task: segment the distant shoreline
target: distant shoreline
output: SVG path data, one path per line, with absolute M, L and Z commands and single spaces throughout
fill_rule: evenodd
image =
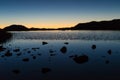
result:
M 58 28 L 57 29 L 51 28 L 33 28 L 35 27 L 31 28 L 27 28 L 26 26 L 22 25 L 18 25 L 14 24 L 6 27 L 4 28 L 3 29 L 3 30 L 10 31 L 39 31 L 37 30 L 41 31 L 45 31 L 48 30 L 46 31 L 51 30 L 63 30 L 61 31 L 68 30 L 106 30 L 104 31 L 109 30 L 120 31 L 120 19 L 112 19 L 114 20 L 106 21 L 98 21 L 100 22 L 95 21 L 84 23 L 80 23 L 76 25 L 73 27 Z

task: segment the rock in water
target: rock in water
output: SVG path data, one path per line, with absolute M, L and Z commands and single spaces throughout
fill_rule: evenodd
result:
M 51 53 L 50 56 L 55 56 L 56 54 Z
M 92 49 L 96 49 L 96 45 L 92 45 Z
M 17 52 L 21 51 L 19 50 L 21 49 L 15 49 L 12 51 Z
M 42 68 L 41 72 L 44 74 L 51 71 L 51 69 L 49 68 Z
M 42 46 L 43 45 L 49 44 L 46 42 L 42 42 Z
M 36 59 L 36 56 L 33 56 L 33 59 Z
M 105 63 L 108 64 L 111 62 L 108 60 L 106 60 Z
M 66 42 L 64 44 L 68 45 L 70 43 Z
M 0 52 L 6 50 L 4 49 L 7 49 L 2 46 L 0 46 Z
M 12 52 L 11 54 L 9 49 L 5 54 L 5 56 L 9 57 L 12 56 Z
M 109 56 L 110 55 L 112 54 L 112 50 L 110 48 L 108 51 Z
M 88 62 L 89 59 L 87 55 L 82 55 L 80 56 L 74 56 L 73 60 L 77 63 L 80 64 L 82 64 Z
M 20 73 L 20 71 L 16 69 L 12 71 L 13 73 L 18 74 Z
M 21 61 L 28 62 L 29 60 L 29 58 L 25 58 Z
M 21 53 L 19 53 L 15 55 L 19 56 L 23 53 L 19 52 Z
M 59 50 L 63 53 L 66 53 L 67 52 L 67 48 L 64 46 Z

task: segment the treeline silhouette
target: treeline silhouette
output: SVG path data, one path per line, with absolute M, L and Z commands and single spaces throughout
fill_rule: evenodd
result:
M 113 19 L 115 20 L 105 21 L 98 21 L 100 22 L 95 21 L 84 23 L 80 23 L 76 25 L 73 27 L 57 28 L 59 29 L 49 28 L 33 28 L 35 27 L 31 28 L 27 28 L 26 26 L 22 25 L 14 25 L 16 24 L 8 26 L 4 28 L 4 30 L 9 31 L 21 31 L 36 30 L 120 30 L 120 19 Z

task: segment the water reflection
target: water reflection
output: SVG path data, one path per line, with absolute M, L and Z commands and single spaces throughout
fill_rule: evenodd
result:
M 81 80 L 79 79 L 86 80 L 91 79 L 93 80 L 116 79 L 116 76 L 118 80 L 120 79 L 119 75 L 120 73 L 120 68 L 119 70 L 120 64 L 119 65 L 120 55 L 120 45 L 119 41 L 113 41 L 115 40 L 109 41 L 98 41 L 70 40 L 33 40 L 25 39 L 27 40 L 21 39 L 14 39 L 16 40 L 12 40 L 8 43 L 1 45 L 0 48 L 0 74 L 2 79 L 5 80 L 11 79 L 12 80 L 23 80 L 27 79 L 31 80 L 35 79 L 36 80 L 46 80 L 44 79 L 53 80 L 65 80 L 63 79 L 72 80 Z
M 25 39 L 35 40 L 33 39 L 40 40 L 120 40 L 120 31 L 25 31 L 21 32 L 17 31 L 13 31 L 10 33 L 13 33 L 13 38 L 16 39 L 24 39 L 27 40 Z M 44 42 L 43 43 L 44 45 Z M 65 43 L 66 45 L 66 42 Z

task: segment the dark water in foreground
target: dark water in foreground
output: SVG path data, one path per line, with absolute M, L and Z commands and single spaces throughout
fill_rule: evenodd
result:
M 3 80 L 109 80 L 120 80 L 120 32 L 118 31 L 35 31 L 37 32 L 32 31 L 30 32 L 10 32 L 13 33 L 13 38 L 9 41 L 6 43 L 1 44 L 0 51 L 0 79 Z

